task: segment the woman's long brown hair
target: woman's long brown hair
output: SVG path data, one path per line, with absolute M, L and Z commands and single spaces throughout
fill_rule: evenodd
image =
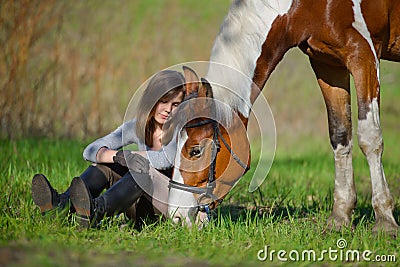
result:
M 148 147 L 153 147 L 153 135 L 156 128 L 156 122 L 154 118 L 156 106 L 161 101 L 168 101 L 172 99 L 182 92 L 185 93 L 184 87 L 185 81 L 184 76 L 179 72 L 171 70 L 164 70 L 159 72 L 152 77 L 147 86 L 137 107 L 136 124 L 136 133 L 139 139 L 145 142 Z

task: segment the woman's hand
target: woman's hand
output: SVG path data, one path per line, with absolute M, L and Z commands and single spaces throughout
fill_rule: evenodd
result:
M 126 167 L 135 172 L 148 174 L 150 166 L 149 165 L 149 161 L 144 157 L 138 154 L 128 150 L 123 150 L 117 152 L 113 159 L 114 162 Z

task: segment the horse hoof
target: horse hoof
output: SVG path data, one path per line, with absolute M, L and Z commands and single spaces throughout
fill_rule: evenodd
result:
M 332 215 L 328 218 L 326 225 L 326 226 L 323 232 L 324 234 L 328 232 L 335 232 L 333 231 L 339 232 L 344 229 L 349 229 L 353 231 L 355 227 L 354 226 L 351 222 L 350 219 Z
M 380 220 L 376 222 L 372 230 L 372 234 L 375 236 L 381 233 L 385 234 L 393 238 L 397 238 L 397 235 L 398 237 L 400 227 L 397 224 L 387 220 Z

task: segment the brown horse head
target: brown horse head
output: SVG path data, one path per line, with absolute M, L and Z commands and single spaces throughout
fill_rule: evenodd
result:
M 250 160 L 249 151 L 249 145 L 246 132 L 247 119 L 232 110 L 230 115 L 232 119 L 229 124 L 223 125 L 218 120 L 221 116 L 217 112 L 222 109 L 217 107 L 223 104 L 213 99 L 212 86 L 204 79 L 200 79 L 192 69 L 184 67 L 184 71 L 186 83 L 186 95 L 185 99 L 168 122 L 164 125 L 165 138 L 167 142 L 172 138 L 174 131 L 179 130 L 177 143 L 178 149 L 176 154 L 174 171 L 172 180 L 170 184 L 169 207 L 170 216 L 175 221 L 191 225 L 194 219 L 203 221 L 209 211 L 217 206 L 248 168 Z

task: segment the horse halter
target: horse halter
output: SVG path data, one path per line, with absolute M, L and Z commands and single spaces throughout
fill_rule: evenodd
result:
M 211 219 L 211 210 L 224 200 L 221 198 L 217 198 L 213 193 L 216 186 L 216 176 L 215 178 L 216 161 L 217 155 L 220 150 L 221 144 L 220 146 L 219 137 L 223 143 L 237 163 L 246 171 L 248 170 L 247 164 L 243 163 L 240 159 L 234 152 L 220 132 L 219 125 L 215 120 L 211 119 L 207 119 L 187 124 L 184 128 L 194 128 L 209 124 L 212 124 L 214 130 L 213 135 L 213 140 L 214 146 L 212 146 L 211 159 L 206 187 L 197 187 L 185 184 L 170 180 L 169 184 L 169 188 L 173 188 L 200 195 L 201 196 L 197 199 L 198 205 L 198 211 L 206 212 L 209 220 Z M 206 204 L 200 204 L 200 201 L 204 198 L 217 199 Z

